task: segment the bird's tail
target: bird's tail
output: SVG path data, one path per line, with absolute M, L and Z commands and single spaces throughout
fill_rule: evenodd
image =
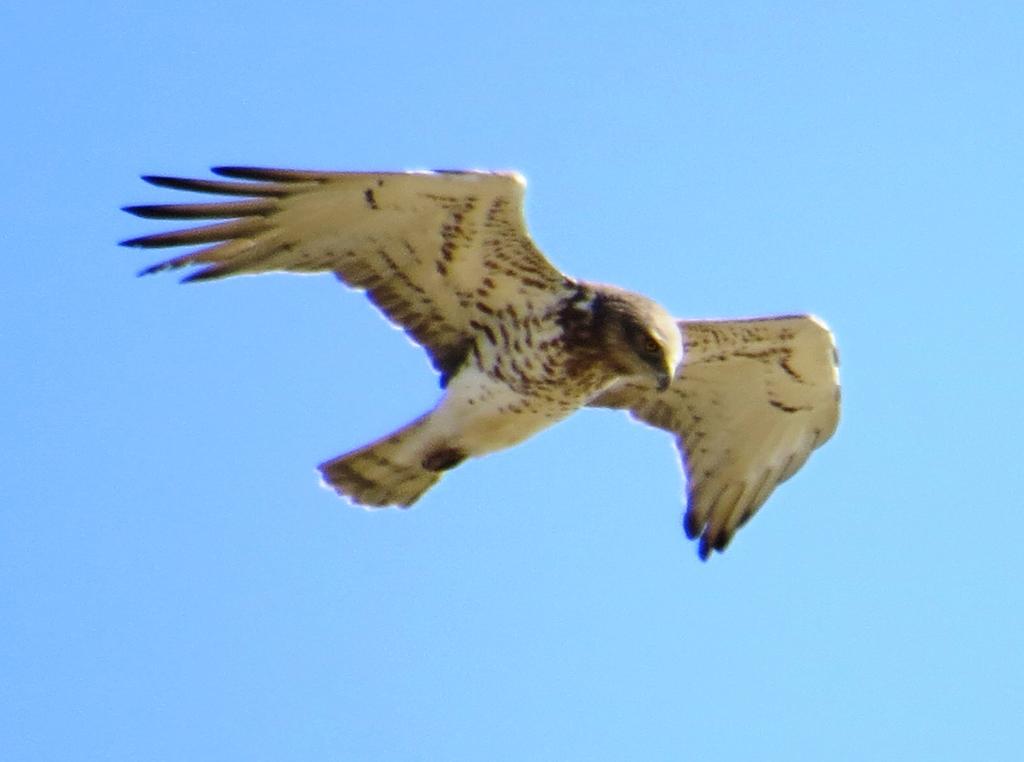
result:
M 427 468 L 434 463 L 424 458 L 427 435 L 426 431 L 430 417 L 428 413 L 393 433 L 368 445 L 318 465 L 324 481 L 339 494 L 360 505 L 379 507 L 393 505 L 404 507 L 410 506 L 440 478 L 439 470 Z

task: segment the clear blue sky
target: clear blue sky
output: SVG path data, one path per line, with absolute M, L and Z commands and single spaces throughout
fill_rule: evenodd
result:
M 1024 230 L 1024 12 L 1019 3 L 599 3 L 477 4 L 100 3 L 53 6 L 8 3 L 1 12 L 4 284 L 0 307 L 0 752 L 5 760 L 793 760 L 1017 759 L 1024 731 L 1021 285 Z M 314 464 L 390 430 L 431 406 L 439 391 L 423 355 L 333 279 L 271 276 L 182 287 L 173 276 L 134 278 L 154 258 L 114 243 L 158 228 L 117 209 L 174 198 L 137 180 L 139 173 L 200 175 L 213 163 L 333 169 L 518 168 L 529 178 L 528 215 L 536 241 L 565 272 L 649 292 L 679 316 L 719 317 L 814 311 L 834 328 L 843 358 L 844 412 L 838 433 L 717 558 L 703 565 L 679 529 L 682 484 L 670 438 L 609 411 L 588 411 L 514 449 L 458 468 L 413 511 L 367 514 L 318 487 Z

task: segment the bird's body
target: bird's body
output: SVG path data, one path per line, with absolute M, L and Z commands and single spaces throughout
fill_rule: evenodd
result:
M 512 317 L 495 312 L 478 320 L 480 340 L 474 343 L 459 369 L 445 384 L 445 394 L 436 407 L 427 415 L 382 440 L 321 465 L 321 469 L 328 482 L 355 501 L 365 505 L 410 505 L 445 471 L 467 459 L 511 447 L 573 413 L 624 375 L 599 332 L 610 299 L 622 299 L 627 293 L 614 288 L 567 283 L 564 295 L 538 310 L 531 301 L 525 314 Z M 661 319 L 670 336 L 673 348 L 663 370 L 668 377 L 681 357 L 681 340 L 674 322 L 665 312 Z M 639 295 L 629 295 L 654 314 L 662 309 Z
M 675 433 L 688 477 L 687 535 L 701 538 L 701 556 L 725 547 L 733 533 L 836 427 L 839 392 L 831 336 L 816 319 L 805 317 L 717 322 L 676 320 L 658 304 L 639 294 L 570 278 L 552 266 L 533 244 L 522 219 L 522 178 L 512 173 L 329 173 L 220 167 L 216 172 L 238 181 L 147 177 L 152 184 L 184 190 L 248 197 L 236 202 L 129 207 L 138 216 L 166 219 L 231 219 L 223 223 L 133 239 L 127 245 L 150 247 L 214 244 L 151 267 L 145 273 L 191 265 L 205 265 L 187 281 L 267 271 L 332 272 L 349 286 L 365 290 L 372 301 L 429 353 L 445 394 L 434 409 L 394 433 L 319 466 L 326 482 L 354 502 L 368 506 L 411 505 L 447 471 L 467 459 L 515 445 L 587 405 L 630 409 L 637 418 Z

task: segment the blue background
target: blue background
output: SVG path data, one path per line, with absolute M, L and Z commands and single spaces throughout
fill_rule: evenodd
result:
M 7 760 L 872 759 L 1010 759 L 1019 756 L 1024 712 L 1020 348 L 1024 179 L 1024 14 L 1019 3 L 558 3 L 483 4 L 99 2 L 0 10 L 3 284 L 0 315 L 0 745 Z M 393 429 L 431 406 L 439 393 L 425 359 L 364 302 L 326 277 L 265 276 L 183 287 L 172 276 L 132 277 L 156 258 L 114 244 L 160 227 L 118 212 L 120 205 L 176 200 L 136 179 L 141 172 L 201 176 L 212 163 L 331 169 L 516 168 L 528 177 L 527 213 L 536 241 L 566 273 L 648 292 L 679 316 L 722 317 L 812 311 L 832 325 L 843 357 L 844 411 L 838 434 L 775 494 L 724 555 L 702 565 L 679 529 L 682 482 L 670 438 L 609 411 L 586 411 L 519 447 L 458 468 L 410 512 L 355 510 L 317 486 L 314 464 Z

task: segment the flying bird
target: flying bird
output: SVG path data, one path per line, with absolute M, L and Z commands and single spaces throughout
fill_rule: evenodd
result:
M 686 477 L 685 534 L 698 542 L 700 558 L 725 549 L 736 531 L 836 428 L 839 414 L 837 360 L 832 336 L 822 321 L 806 315 L 737 320 L 678 320 L 652 299 L 627 290 L 568 277 L 549 262 L 528 234 L 523 211 L 524 179 L 515 172 L 455 171 L 372 173 L 216 167 L 217 180 L 144 175 L 146 182 L 163 188 L 233 197 L 212 202 L 130 206 L 124 210 L 144 218 L 202 223 L 196 227 L 134 238 L 122 244 L 142 248 L 201 246 L 145 269 L 142 274 L 194 266 L 184 282 L 266 272 L 332 273 L 350 288 L 362 290 L 386 317 L 426 350 L 445 392 L 435 408 L 387 436 L 319 465 L 323 480 L 339 494 L 362 506 L 411 506 L 448 470 L 468 459 L 517 444 L 584 406 L 621 409 L 674 436 Z

